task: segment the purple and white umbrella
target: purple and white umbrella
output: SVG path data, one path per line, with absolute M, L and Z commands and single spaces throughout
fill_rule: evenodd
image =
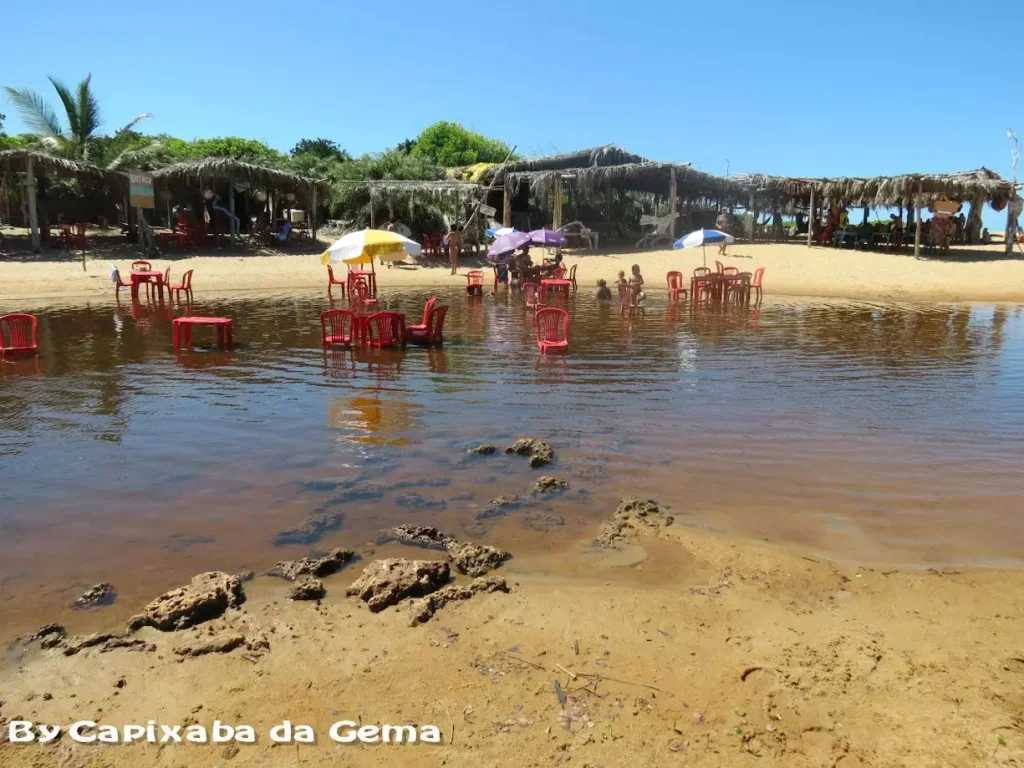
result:
M 514 232 L 497 238 L 493 244 L 489 247 L 487 254 L 488 261 L 502 261 L 512 255 L 516 250 L 531 243 L 531 237 L 530 233 Z
M 567 238 L 562 234 L 558 232 L 546 229 L 540 229 L 529 232 L 529 241 L 531 245 L 539 246 L 547 248 L 552 247 L 561 247 L 567 245 Z

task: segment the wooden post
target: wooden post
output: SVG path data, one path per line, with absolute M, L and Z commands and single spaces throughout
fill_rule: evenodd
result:
M 236 239 L 237 219 L 235 215 L 235 189 L 233 181 L 229 181 L 229 206 L 230 218 L 229 225 L 231 229 L 231 243 L 233 247 L 236 243 Z
M 141 208 L 135 206 L 135 217 L 137 233 L 137 241 L 140 248 L 143 251 L 144 255 L 146 251 L 144 241 L 143 232 L 143 228 L 141 224 L 143 217 L 143 212 Z
M 757 213 L 754 207 L 754 196 L 752 192 L 749 196 L 748 208 L 748 213 L 752 215 L 749 234 L 750 242 L 754 242 L 755 238 Z
M 374 196 L 374 191 L 372 187 L 370 189 L 369 205 L 370 221 L 370 229 L 375 229 L 376 227 L 375 223 Z
M 556 232 L 562 227 L 562 203 L 563 187 L 562 178 L 560 173 L 556 173 L 554 180 L 553 205 L 553 228 Z
M 34 161 L 32 156 L 28 155 L 26 159 L 26 183 L 29 213 L 30 234 L 32 251 L 39 253 L 40 248 L 40 236 L 37 207 L 36 181 L 34 170 Z
M 815 189 L 812 185 L 810 193 L 810 205 L 808 217 L 807 247 L 811 247 L 813 240 L 813 232 L 817 217 L 816 212 Z
M 312 193 L 310 226 L 312 235 L 312 239 L 315 243 L 317 239 L 317 225 L 316 221 L 317 207 L 317 187 L 315 181 L 312 186 Z
M 915 257 L 920 255 L 921 227 L 921 203 L 922 185 L 919 181 L 914 201 L 914 209 L 916 216 L 914 250 Z
M 675 166 L 672 166 L 670 172 L 670 184 L 669 197 L 670 213 L 675 217 L 678 212 L 678 208 L 676 170 Z M 677 217 L 672 220 L 670 232 L 673 243 L 675 242 L 677 232 L 676 227 Z
M 503 185 L 503 204 L 502 221 L 503 227 L 512 227 L 512 200 L 513 196 L 510 189 L 509 181 L 506 179 Z

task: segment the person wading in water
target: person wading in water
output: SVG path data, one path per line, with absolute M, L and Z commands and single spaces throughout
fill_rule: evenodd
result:
M 451 266 L 451 275 L 457 275 L 458 260 L 462 243 L 462 239 L 461 232 L 457 226 L 453 226 L 449 233 L 449 251 Z

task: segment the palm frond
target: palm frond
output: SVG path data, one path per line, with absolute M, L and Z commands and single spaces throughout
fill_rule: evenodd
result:
M 162 141 L 152 141 L 145 146 L 132 149 L 127 149 L 123 151 L 110 161 L 106 166 L 108 170 L 122 170 L 132 166 L 136 167 L 145 161 L 157 155 L 164 145 Z
M 136 125 L 145 119 L 152 118 L 152 113 L 144 112 L 137 116 L 124 126 L 117 131 L 117 135 L 133 130 Z
M 77 104 L 78 102 L 80 139 L 85 142 L 97 131 L 101 124 L 101 117 L 98 102 L 90 87 L 91 75 L 90 73 L 78 84 Z
M 10 100 L 15 104 L 29 128 L 40 136 L 58 137 L 63 135 L 61 125 L 55 112 L 38 93 L 29 89 L 20 89 L 9 87 L 4 88 Z
M 68 123 L 70 134 L 76 138 L 80 138 L 80 113 L 79 106 L 70 90 L 62 81 L 50 76 L 49 79 L 58 94 L 64 107 Z

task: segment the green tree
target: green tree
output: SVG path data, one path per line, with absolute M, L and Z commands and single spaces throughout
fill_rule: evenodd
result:
M 322 138 L 315 139 L 301 139 L 292 149 L 290 154 L 293 158 L 302 155 L 309 155 L 324 160 L 335 160 L 342 162 L 351 160 L 351 156 L 337 145 L 333 140 Z
M 504 161 L 509 152 L 510 147 L 502 141 L 491 139 L 467 129 L 458 123 L 447 121 L 440 121 L 424 129 L 417 139 L 411 154 L 425 159 L 439 166 L 448 167 L 470 165 L 481 162 L 498 163 Z
M 23 136 L 30 143 L 56 156 L 85 161 L 99 160 L 93 157 L 100 143 L 101 116 L 98 102 L 91 87 L 91 75 L 87 75 L 72 92 L 61 80 L 48 77 L 61 101 L 66 117 L 63 125 L 56 112 L 37 91 L 7 87 L 6 91 L 32 132 Z M 140 160 L 157 152 L 160 148 L 158 143 L 150 140 L 131 150 L 126 149 L 107 159 L 106 165 L 114 169 L 137 164 Z M 132 131 L 137 124 L 152 116 L 144 111 L 115 133 L 114 138 Z
M 288 158 L 280 152 L 257 140 L 229 136 L 188 141 L 173 137 L 164 138 L 166 147 L 165 156 L 170 161 L 177 162 L 212 157 L 227 157 L 247 162 L 270 166 L 282 166 Z

